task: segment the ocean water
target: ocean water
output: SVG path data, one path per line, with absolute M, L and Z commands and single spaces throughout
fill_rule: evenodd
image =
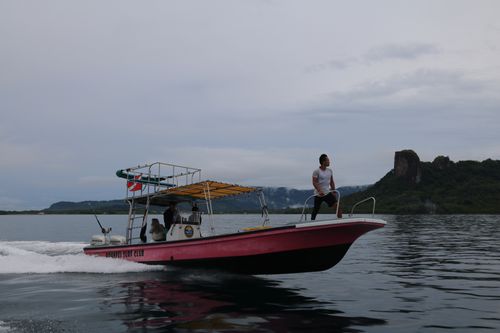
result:
M 114 259 L 87 257 L 81 251 L 92 235 L 99 232 L 93 216 L 86 215 L 46 216 L 0 216 L 0 333 L 9 332 L 451 332 L 500 332 L 500 216 L 377 216 L 389 222 L 385 228 L 370 232 L 357 240 L 340 263 L 328 271 L 287 275 L 243 276 L 213 271 L 172 269 L 159 266 L 148 266 Z M 239 228 L 258 224 L 260 215 L 220 215 L 214 218 L 219 232 L 235 231 Z M 125 231 L 126 216 L 100 216 L 101 222 L 119 234 Z M 271 215 L 271 221 L 274 226 L 299 219 L 295 215 Z

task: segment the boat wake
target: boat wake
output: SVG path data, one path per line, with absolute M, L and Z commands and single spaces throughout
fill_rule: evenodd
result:
M 88 245 L 84 243 L 68 242 L 26 241 L 0 241 L 0 274 L 10 274 L 33 273 L 45 274 L 46 273 L 124 273 L 133 272 L 156 271 L 163 270 L 164 266 L 155 266 L 140 264 L 128 261 L 108 258 L 88 256 L 83 253 L 83 247 Z

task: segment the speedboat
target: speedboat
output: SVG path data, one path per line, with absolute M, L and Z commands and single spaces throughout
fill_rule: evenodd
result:
M 305 202 L 300 220 L 283 225 L 271 227 L 267 206 L 262 188 L 252 187 L 201 179 L 201 169 L 158 162 L 117 171 L 117 175 L 126 180 L 126 200 L 129 205 L 128 223 L 125 236 L 110 235 L 110 229 L 102 228 L 102 235 L 93 236 L 91 244 L 83 249 L 86 255 L 123 259 L 145 264 L 198 268 L 218 269 L 245 274 L 284 274 L 327 270 L 336 265 L 344 256 L 355 240 L 362 235 L 372 230 L 384 227 L 386 221 L 372 217 L 353 217 L 353 209 L 347 217 L 313 221 L 307 221 L 306 207 L 310 197 Z M 262 218 L 258 226 L 245 228 L 232 233 L 220 234 L 215 233 L 212 201 L 242 195 L 257 195 L 261 206 Z M 153 211 L 167 207 L 173 203 L 205 208 L 195 220 L 179 214 L 166 231 L 166 239 L 161 241 L 148 241 L 146 235 L 147 226 Z M 201 223 L 209 223 L 210 231 L 208 235 L 202 235 Z M 373 200 L 373 214 L 375 207 L 375 198 L 368 198 L 358 203 Z M 340 204 L 340 192 L 336 192 Z

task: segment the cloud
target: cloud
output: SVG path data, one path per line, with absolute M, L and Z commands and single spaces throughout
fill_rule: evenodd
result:
M 55 145 L 48 145 L 44 143 L 45 138 L 28 139 L 29 142 L 25 142 L 32 133 L 26 133 L 25 135 L 15 134 L 15 128 L 4 127 L 2 130 L 7 133 L 12 132 L 11 136 L 6 136 L 0 137 L 0 166 L 5 170 L 24 172 L 29 169 L 35 169 L 39 172 L 50 170 L 57 171 L 64 169 L 72 165 L 76 154 L 67 147 L 62 147 Z M 22 178 L 29 178 L 31 174 L 27 174 Z
M 362 59 L 368 62 L 379 62 L 383 61 L 396 59 L 407 60 L 413 60 L 426 55 L 433 55 L 439 53 L 438 47 L 432 44 L 426 43 L 411 43 L 407 44 L 388 44 L 375 47 L 371 49 L 362 56 Z
M 500 142 L 497 132 L 500 84 L 499 59 L 493 48 L 498 44 L 498 20 L 493 7 L 447 1 L 435 6 L 434 14 L 451 10 L 453 15 L 429 15 L 429 6 L 419 2 L 398 6 L 366 3 L 362 12 L 355 3 L 320 2 L 310 5 L 299 2 L 256 3 L 252 2 L 156 2 L 148 6 L 128 1 L 117 5 L 95 1 L 30 3 L 0 2 L 0 37 L 3 47 L 0 53 L 0 180 L 10 197 L 23 199 L 27 206 L 39 206 L 62 200 L 110 199 L 122 196 L 123 183 L 112 184 L 115 170 L 147 161 L 163 161 L 202 167 L 207 176 L 250 185 L 310 187 L 310 172 L 316 167 L 318 153 L 332 154 L 339 185 L 361 184 L 375 181 L 391 168 L 394 149 L 414 148 L 418 153 L 438 151 L 442 154 L 459 150 L 476 157 L 496 150 L 492 142 Z
M 360 62 L 359 58 L 353 57 L 349 57 L 347 58 L 343 58 L 331 60 L 325 63 L 312 65 L 306 68 L 306 72 L 309 73 L 318 72 L 331 69 L 336 70 L 344 70 L 352 66 L 360 63 Z
M 413 147 L 418 153 L 431 159 L 440 153 L 445 155 L 454 153 L 462 159 L 468 155 L 478 159 L 498 156 L 492 143 L 500 141 L 497 126 L 500 121 L 500 98 L 496 92 L 500 90 L 500 82 L 493 77 L 482 77 L 464 71 L 433 69 L 421 69 L 400 74 L 394 74 L 377 81 L 365 81 L 343 91 L 336 91 L 326 96 L 312 108 L 299 112 L 296 116 L 303 119 L 307 117 L 317 130 L 322 132 L 335 125 L 337 138 L 342 138 L 348 141 L 351 148 L 363 151 L 370 147 L 372 151 L 385 151 L 384 158 L 389 160 L 392 151 Z M 346 154 L 342 149 L 336 148 L 335 151 Z M 386 170 L 390 169 L 390 164 L 386 164 Z M 379 174 L 383 173 L 383 168 L 379 168 Z M 363 172 L 358 167 L 358 173 Z M 356 156 L 351 156 L 352 161 Z
M 365 155 L 342 144 L 349 138 L 336 141 L 334 135 L 330 137 L 323 137 L 315 147 L 301 148 L 276 148 L 272 147 L 257 149 L 227 148 L 229 147 L 211 148 L 200 146 L 194 146 L 175 149 L 168 148 L 164 150 L 164 155 L 169 156 L 179 164 L 202 169 L 202 179 L 219 180 L 243 185 L 256 186 L 287 187 L 305 189 L 312 189 L 311 178 L 312 173 L 318 166 L 318 158 L 321 153 L 326 153 L 330 156 L 337 186 L 359 185 L 373 183 L 384 175 L 392 166 L 392 150 L 380 151 L 372 151 Z M 319 129 L 324 133 L 324 127 Z
M 13 168 L 25 166 L 30 165 L 34 163 L 41 157 L 39 153 L 39 148 L 34 144 L 23 144 L 0 141 L 0 156 L 3 156 L 0 159 L 0 167 L 5 168 Z
M 439 49 L 436 45 L 428 43 L 407 43 L 405 44 L 386 44 L 377 46 L 370 49 L 363 54 L 355 57 L 345 57 L 331 60 L 325 63 L 313 65 L 306 68 L 306 72 L 317 72 L 327 70 L 345 70 L 354 66 L 365 66 L 392 60 L 412 61 L 427 55 L 434 55 L 440 53 Z
M 350 110 L 350 112 L 367 112 L 371 109 L 382 110 L 390 110 L 404 106 L 414 109 L 420 106 L 430 105 L 443 106 L 448 105 L 452 110 L 454 106 L 459 106 L 466 101 L 470 102 L 468 107 L 472 107 L 471 103 L 479 103 L 473 108 L 477 110 L 492 104 L 497 105 L 499 100 L 495 93 L 500 83 L 495 81 L 470 77 L 466 73 L 459 71 L 438 70 L 432 69 L 420 69 L 415 71 L 391 76 L 380 80 L 363 82 L 345 91 L 336 91 L 331 93 L 325 103 L 328 105 L 326 109 Z
M 25 208 L 28 203 L 21 199 L 15 198 L 10 195 L 0 196 L 0 210 L 18 210 L 25 209 Z
M 76 182 L 78 186 L 91 187 L 100 186 L 98 187 L 105 186 L 113 186 L 117 184 L 118 182 L 115 177 L 113 177 L 110 172 L 110 176 L 85 176 L 78 178 Z
M 310 174 L 316 165 L 316 152 L 310 149 L 288 148 L 246 149 L 242 148 L 191 146 L 179 148 L 165 148 L 162 155 L 169 156 L 179 164 L 202 168 L 202 179 L 208 179 L 219 180 L 246 185 L 262 186 L 309 187 Z M 304 167 L 304 161 L 310 161 L 310 167 Z

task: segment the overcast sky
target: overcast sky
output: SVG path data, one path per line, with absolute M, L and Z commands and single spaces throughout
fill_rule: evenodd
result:
M 149 162 L 161 161 L 202 168 L 204 178 L 249 185 L 311 188 L 311 175 L 320 153 L 330 154 L 337 186 L 375 183 L 393 167 L 394 151 L 412 148 L 423 161 L 431 161 L 438 155 L 447 155 L 453 160 L 500 159 L 500 1 L 422 1 L 164 1 L 49 1 L 0 0 L 0 209 L 42 209 L 57 201 L 109 200 L 123 197 L 125 184 L 115 176 L 115 170 Z

